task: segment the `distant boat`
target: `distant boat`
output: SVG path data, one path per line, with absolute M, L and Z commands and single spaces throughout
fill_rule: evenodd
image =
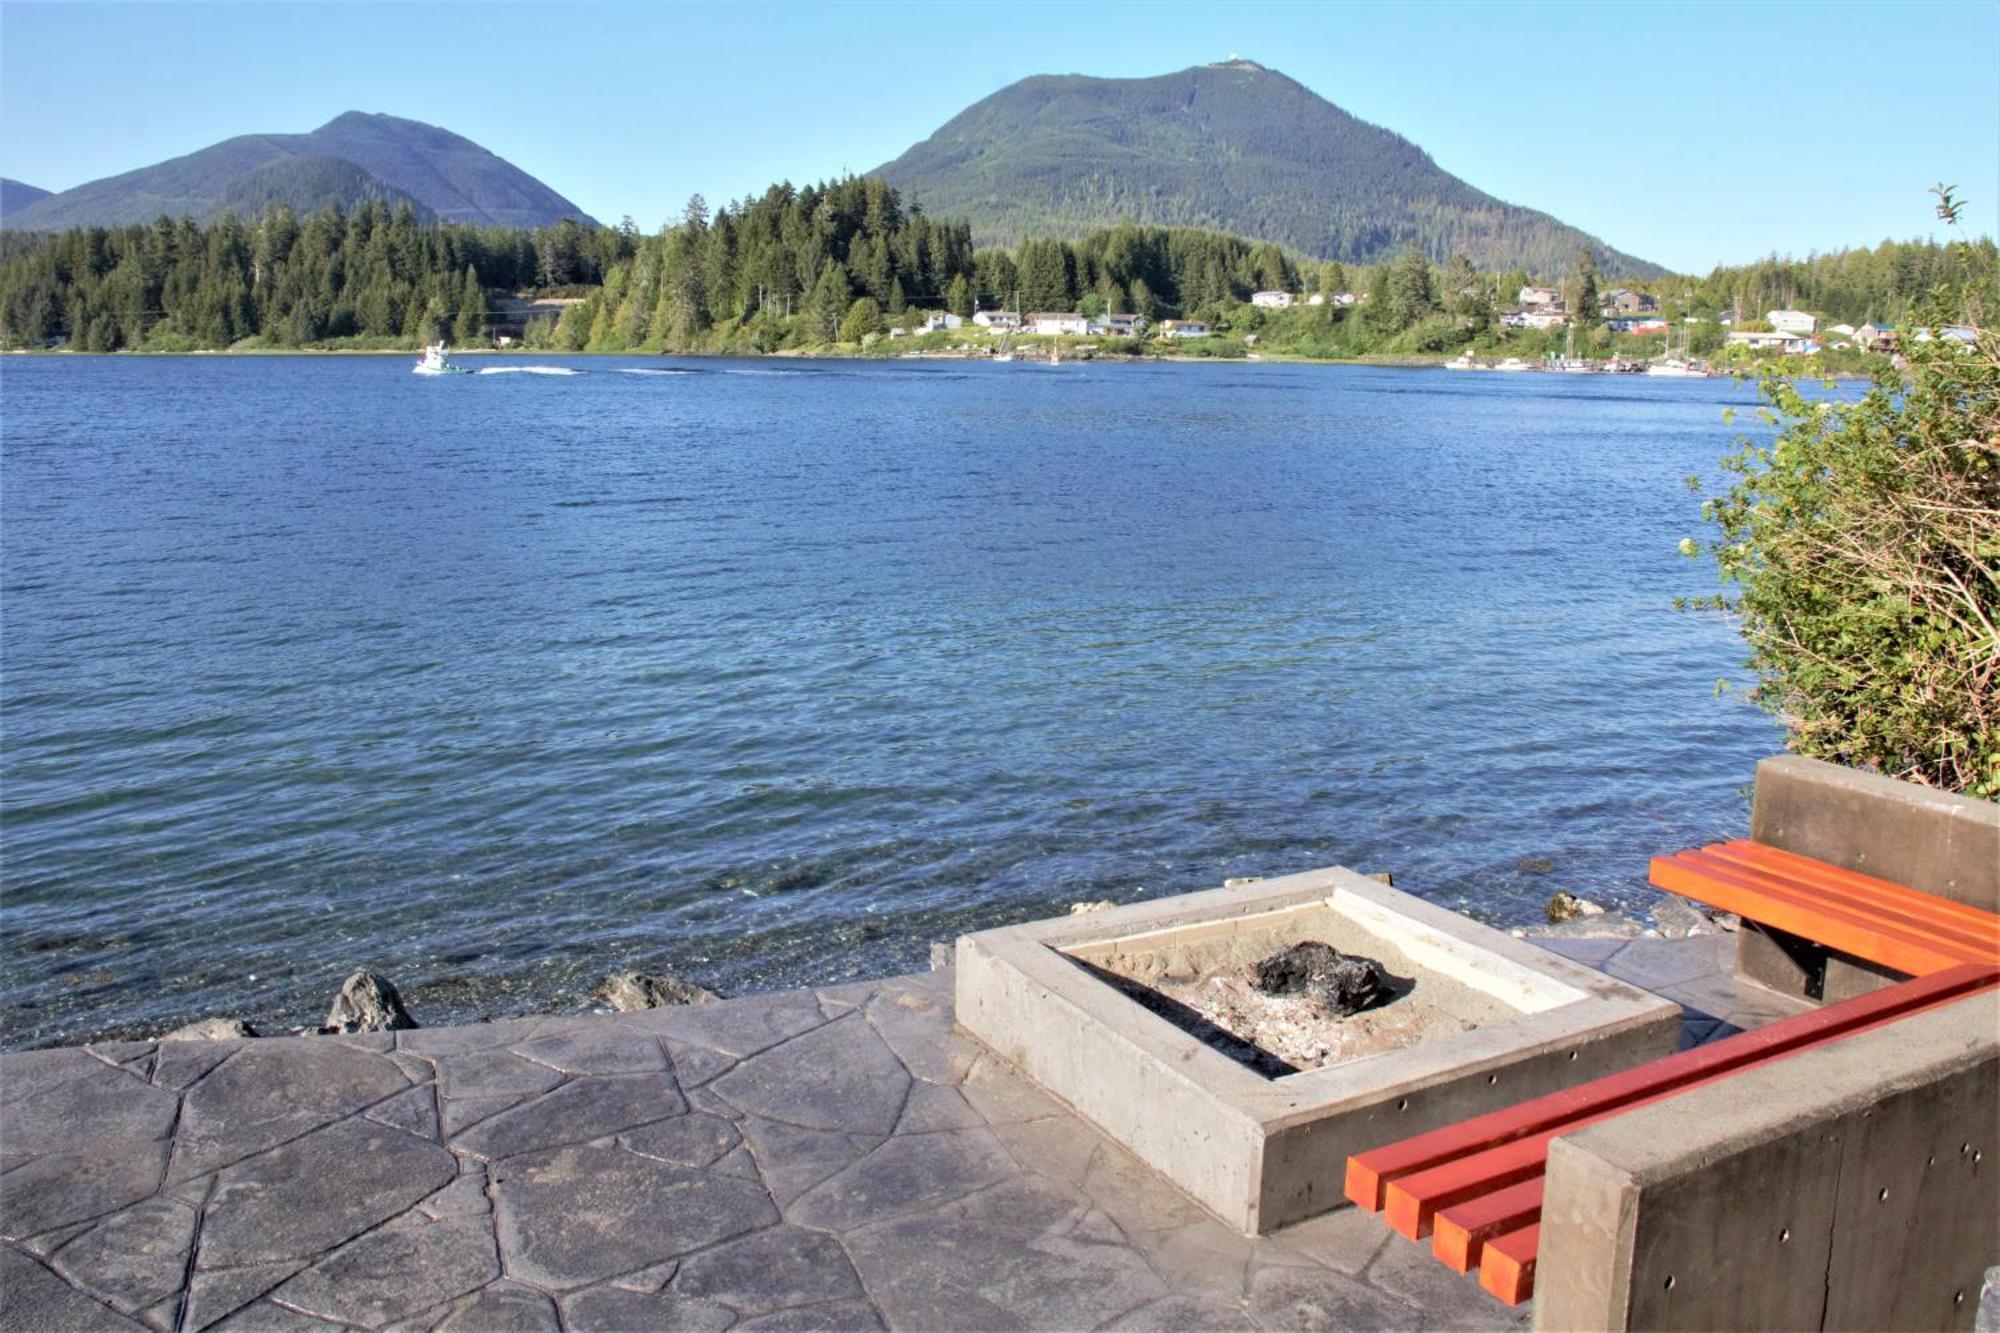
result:
M 1578 358 L 1564 358 L 1553 363 L 1553 368 L 1563 373 L 1578 374 L 1596 373 L 1598 368 L 1594 363 L 1586 359 Z
M 1444 363 L 1444 369 L 1455 371 L 1470 371 L 1484 369 L 1482 365 L 1472 357 L 1468 351 L 1455 358 Z
M 421 360 L 412 368 L 415 374 L 432 376 L 451 374 L 472 374 L 468 368 L 452 364 L 448 359 L 448 347 L 443 341 L 436 344 L 424 346 Z
M 1493 367 L 1494 370 L 1504 372 L 1525 372 L 1534 369 L 1528 362 L 1516 357 L 1508 357 Z

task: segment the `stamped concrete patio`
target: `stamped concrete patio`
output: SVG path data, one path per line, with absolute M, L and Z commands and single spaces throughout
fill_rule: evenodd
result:
M 688 1329 L 1485 1328 L 1527 1323 L 1365 1215 L 1348 1208 L 1253 1242 L 1226 1229 L 1125 1152 L 952 1030 L 950 972 L 636 1014 L 528 1019 L 393 1034 L 227 1042 L 125 1043 L 0 1057 L 0 1329 L 594 1330 Z M 1728 936 L 1681 940 L 1556 940 L 1547 945 L 1690 1006 L 1686 1043 L 1793 1012 L 1793 1003 L 1732 981 Z

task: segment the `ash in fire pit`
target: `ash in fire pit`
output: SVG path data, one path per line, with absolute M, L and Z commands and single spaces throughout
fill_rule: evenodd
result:
M 1271 1078 L 1365 1058 L 1505 1019 L 1511 1010 L 1453 978 L 1416 966 L 1391 942 L 1349 926 L 1328 913 L 1310 932 L 1246 931 L 1154 945 L 1128 940 L 1075 951 L 1071 957 L 1137 1002 L 1234 1059 Z
M 1252 968 L 1253 986 L 1270 995 L 1303 995 L 1328 1013 L 1346 1017 L 1386 1002 L 1392 995 L 1389 976 L 1377 961 L 1358 955 L 1347 955 L 1320 941 L 1304 941 L 1264 956 Z

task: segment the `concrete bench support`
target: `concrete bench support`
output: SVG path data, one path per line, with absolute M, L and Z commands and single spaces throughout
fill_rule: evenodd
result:
M 2000 912 L 2000 805 L 1793 755 L 1765 759 L 1757 768 L 1750 835 L 1752 840 L 1991 911 Z M 1737 969 L 1741 977 L 1783 993 L 1837 1001 L 1893 983 L 1901 975 L 1848 955 L 1828 951 L 1790 934 L 1747 926 L 1739 935 Z
M 1751 1071 L 1580 1131 L 1551 1145 L 1548 1156 L 1534 1321 L 1537 1329 L 1971 1329 L 1984 1273 L 2000 1249 L 2000 999 L 1991 992 Z

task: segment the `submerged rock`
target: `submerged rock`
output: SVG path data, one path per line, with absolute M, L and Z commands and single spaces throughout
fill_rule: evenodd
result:
M 1118 905 L 1110 900 L 1099 900 L 1092 902 L 1075 902 L 1071 904 L 1069 910 L 1071 915 L 1084 915 L 1113 909 Z
M 1547 920 L 1554 924 L 1603 915 L 1606 910 L 1602 907 L 1565 891 L 1559 891 L 1548 901 L 1545 911 Z
M 185 1025 L 166 1034 L 159 1039 L 163 1042 L 178 1041 L 204 1041 L 254 1038 L 258 1035 L 252 1026 L 243 1020 L 231 1018 L 210 1018 Z
M 329 1033 L 347 1033 L 415 1029 L 418 1025 L 406 1010 L 394 986 L 371 971 L 364 969 L 353 974 L 344 982 L 327 1015 L 321 1031 Z
M 608 975 L 593 993 L 619 1012 L 717 1002 L 721 997 L 712 991 L 668 974 L 645 974 L 634 971 L 625 971 Z
M 1713 934 L 1736 928 L 1736 917 L 1715 914 L 1693 901 L 1674 895 L 1665 895 L 1654 906 L 1652 913 L 1655 926 L 1664 938 L 1674 939 Z
M 1511 929 L 1508 933 L 1517 938 L 1636 938 L 1658 934 L 1636 920 L 1617 912 L 1601 912 L 1597 914 L 1555 924 Z
M 1253 985 L 1267 994 L 1304 994 L 1328 1012 L 1345 1017 L 1385 1002 L 1391 995 L 1388 975 L 1377 961 L 1357 955 L 1346 955 L 1324 942 L 1305 941 L 1269 954 L 1253 966 Z

